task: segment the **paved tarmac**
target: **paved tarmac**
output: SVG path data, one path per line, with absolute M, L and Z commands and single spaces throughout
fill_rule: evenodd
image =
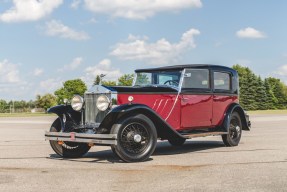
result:
M 258 115 L 251 116 L 252 126 L 252 131 L 244 132 L 239 146 L 230 148 L 224 146 L 220 136 L 200 138 L 189 140 L 181 147 L 170 146 L 168 142 L 159 142 L 155 152 L 149 161 L 129 164 L 123 163 L 113 155 L 109 147 L 93 147 L 85 157 L 78 159 L 63 159 L 57 156 L 50 147 L 48 142 L 44 140 L 44 131 L 48 130 L 55 117 L 11 118 L 0 118 L 0 192 L 13 191 L 21 192 L 30 191 L 44 192 L 59 191 L 67 192 L 112 191 L 215 191 L 241 192 L 245 191 L 252 192 L 287 191 L 287 115 Z

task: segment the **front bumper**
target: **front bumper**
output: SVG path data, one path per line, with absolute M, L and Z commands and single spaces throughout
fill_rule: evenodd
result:
M 117 135 L 115 134 L 91 134 L 79 133 L 71 132 L 67 133 L 59 132 L 45 132 L 45 140 L 60 141 L 76 142 L 81 143 L 90 143 L 104 145 L 117 145 Z

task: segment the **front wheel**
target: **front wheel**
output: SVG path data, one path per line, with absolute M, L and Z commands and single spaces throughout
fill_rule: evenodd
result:
M 228 134 L 224 135 L 222 135 L 222 138 L 225 145 L 229 147 L 233 146 L 237 146 L 239 143 L 241 138 L 242 130 L 242 124 L 240 116 L 237 112 L 233 112 L 231 115 L 230 126 L 229 124 Z
M 89 151 L 90 147 L 89 145 L 85 143 L 65 142 L 54 141 L 50 140 L 50 144 L 52 148 L 59 156 L 67 158 L 77 158 L 81 157 Z M 50 132 L 60 132 L 61 128 L 61 123 L 59 119 L 55 120 L 50 129 Z
M 156 146 L 157 140 L 157 132 L 155 127 L 153 123 L 149 118 L 144 115 L 140 114 L 141 115 L 131 116 L 126 118 L 114 124 L 111 130 L 111 134 L 117 134 L 117 145 L 113 145 L 111 146 L 114 153 L 125 162 L 136 162 L 143 161 L 147 160 L 154 151 Z

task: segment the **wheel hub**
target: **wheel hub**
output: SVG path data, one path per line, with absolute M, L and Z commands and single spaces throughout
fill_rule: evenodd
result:
M 240 127 L 238 126 L 237 125 L 235 129 L 236 129 L 238 135 L 240 135 Z
M 135 134 L 134 137 L 134 142 L 139 143 L 143 140 L 142 139 L 141 135 L 137 134 Z

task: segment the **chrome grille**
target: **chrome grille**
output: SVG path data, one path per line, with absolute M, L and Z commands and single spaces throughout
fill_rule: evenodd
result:
M 86 93 L 85 96 L 85 124 L 89 126 L 93 126 L 93 125 L 101 123 L 104 118 L 108 112 L 108 110 L 104 111 L 104 112 L 97 109 L 96 102 L 99 96 L 103 94 L 101 94 L 97 93 L 98 94 L 92 93 Z M 110 98 L 111 97 L 110 94 L 104 94 Z

